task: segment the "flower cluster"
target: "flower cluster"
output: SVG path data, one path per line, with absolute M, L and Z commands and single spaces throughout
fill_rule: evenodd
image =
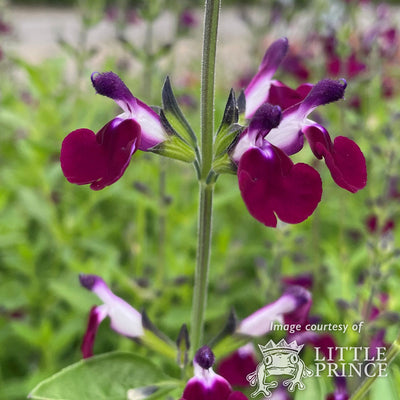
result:
M 257 73 L 244 91 L 245 103 L 244 115 L 247 122 L 243 129 L 232 130 L 239 133 L 226 141 L 222 141 L 224 148 L 217 147 L 216 152 L 220 154 L 228 153 L 237 170 L 238 182 L 242 197 L 251 215 L 267 226 L 276 227 L 277 218 L 287 223 L 299 223 L 308 218 L 314 211 L 321 199 L 322 193 L 322 184 L 318 171 L 304 163 L 294 164 L 289 157 L 302 149 L 306 138 L 314 155 L 319 159 L 324 159 L 334 181 L 341 187 L 353 193 L 363 188 L 367 180 L 366 164 L 363 154 L 355 142 L 343 136 L 337 136 L 333 142 L 325 127 L 309 119 L 309 115 L 318 107 L 343 98 L 346 86 L 346 81 L 323 80 L 315 84 L 302 84 L 295 90 L 281 82 L 273 79 L 273 75 L 286 56 L 288 49 L 287 38 L 281 38 L 273 43 L 267 51 Z M 96 134 L 88 129 L 78 129 L 70 133 L 63 141 L 61 152 L 61 167 L 68 181 L 77 184 L 89 184 L 92 189 L 99 190 L 117 181 L 123 174 L 136 150 L 151 151 L 186 161 L 201 163 L 200 159 L 194 160 L 194 154 L 198 153 L 196 138 L 180 111 L 167 79 L 163 94 L 164 110 L 159 114 L 134 96 L 118 76 L 111 72 L 92 74 L 92 83 L 97 92 L 114 100 L 122 108 L 123 113 L 111 120 Z M 188 133 L 187 139 L 181 134 L 176 132 L 168 118 L 168 113 L 171 109 Z M 165 149 L 169 142 L 172 150 L 168 153 Z M 237 118 L 231 118 L 232 125 L 237 125 Z M 189 148 L 186 156 L 182 146 Z
M 343 98 L 346 86 L 346 81 L 323 80 L 314 85 L 304 84 L 294 90 L 282 83 L 271 78 L 286 55 L 289 43 L 285 37 L 274 42 L 267 51 L 257 73 L 244 91 L 246 102 L 245 117 L 249 120 L 249 124 L 241 134 L 232 153 L 232 158 L 238 167 L 239 187 L 244 201 L 251 215 L 267 226 L 276 226 L 278 216 L 283 222 L 292 223 L 302 222 L 312 214 L 321 199 L 322 193 L 322 184 L 318 172 L 309 165 L 302 163 L 294 164 L 289 157 L 302 149 L 306 138 L 314 155 L 319 159 L 324 159 L 334 181 L 341 187 L 354 193 L 366 186 L 367 176 L 365 158 L 356 143 L 346 137 L 338 136 L 332 141 L 326 128 L 308 118 L 309 114 L 319 106 L 333 102 Z

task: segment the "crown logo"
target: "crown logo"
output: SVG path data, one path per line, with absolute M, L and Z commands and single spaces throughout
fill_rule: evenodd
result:
M 282 381 L 283 385 L 287 387 L 289 392 L 293 392 L 297 386 L 298 390 L 303 390 L 305 386 L 302 379 L 313 375 L 313 371 L 306 367 L 299 354 L 304 345 L 298 345 L 296 341 L 289 343 L 284 339 L 281 339 L 276 345 L 272 339 L 265 345 L 258 345 L 263 356 L 263 360 L 257 367 L 256 371 L 249 374 L 245 377 L 251 386 L 257 386 L 256 390 L 250 396 L 254 398 L 260 393 L 267 399 L 271 398 L 272 394 L 270 389 L 278 387 L 278 381 L 274 377 L 287 375 L 289 378 Z
M 298 353 L 300 352 L 304 345 L 304 344 L 299 345 L 298 346 L 296 341 L 290 342 L 292 343 L 287 343 L 285 339 L 281 339 L 276 345 L 273 341 L 274 340 L 270 340 L 266 345 L 262 346 L 263 345 L 258 345 L 259 348 L 263 356 L 279 351 L 280 352 L 290 350 L 295 352 Z

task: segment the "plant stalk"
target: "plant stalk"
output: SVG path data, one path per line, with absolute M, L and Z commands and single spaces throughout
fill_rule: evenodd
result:
M 199 188 L 200 194 L 198 220 L 198 239 L 196 269 L 194 279 L 194 287 L 192 309 L 191 338 L 191 357 L 202 344 L 204 325 L 204 319 L 207 300 L 208 282 L 208 275 L 211 247 L 212 219 L 213 183 L 206 182 L 212 168 L 213 151 L 215 74 L 216 51 L 218 24 L 221 0 L 206 0 L 205 6 L 201 83 L 201 162 Z

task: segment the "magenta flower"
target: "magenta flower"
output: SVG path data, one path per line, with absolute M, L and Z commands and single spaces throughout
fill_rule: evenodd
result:
M 135 98 L 120 78 L 112 72 L 92 74 L 92 82 L 97 93 L 111 98 L 121 107 L 124 112 L 109 122 L 96 134 L 88 129 L 78 129 L 67 135 L 62 144 L 60 160 L 63 173 L 69 182 L 81 185 L 90 184 L 91 189 L 99 190 L 114 183 L 122 176 L 130 161 L 132 155 L 138 149 L 146 151 L 167 139 L 167 135 L 162 126 L 159 116 L 146 104 Z
M 227 380 L 214 372 L 212 367 L 215 361 L 214 355 L 209 347 L 205 346 L 197 351 L 193 364 L 194 364 L 194 376 L 188 382 L 184 390 L 181 400 L 247 400 L 246 396 L 240 392 L 234 392 L 231 386 Z
M 315 156 L 319 159 L 324 159 L 334 181 L 343 188 L 354 193 L 366 185 L 367 176 L 365 159 L 359 147 L 350 139 L 340 136 L 332 142 L 326 128 L 307 118 L 309 114 L 319 106 L 341 99 L 344 94 L 346 83 L 342 81 L 322 80 L 313 87 L 302 101 L 282 111 L 280 107 L 265 103 L 260 106 L 254 114 L 248 126 L 241 135 L 231 157 L 238 166 L 239 187 L 244 201 L 251 215 L 267 226 L 275 227 L 277 223 L 277 215 L 285 223 L 298 223 L 304 221 L 313 213 L 321 198 L 322 192 L 322 183 L 318 172 L 309 165 L 302 163 L 294 164 L 288 156 L 299 152 L 304 144 L 305 135 Z
M 96 294 L 102 300 L 103 304 L 92 308 L 90 312 L 87 329 L 83 341 L 81 348 L 84 359 L 93 356 L 93 348 L 96 335 L 100 323 L 108 316 L 111 321 L 111 328 L 120 334 L 131 338 L 143 336 L 144 332 L 141 314 L 122 299 L 114 294 L 101 277 L 94 275 L 80 275 L 80 281 L 82 286 Z
M 312 302 L 311 293 L 305 289 L 299 286 L 289 286 L 281 297 L 274 302 L 266 305 L 241 321 L 237 328 L 236 333 L 254 337 L 263 336 L 271 330 L 271 325 L 275 322 L 293 324 L 303 323 L 307 318 Z
M 223 359 L 219 364 L 218 369 L 218 373 L 226 379 L 231 385 L 236 386 L 249 386 L 249 382 L 247 381 L 246 376 L 256 370 L 258 364 L 255 353 L 253 343 L 249 343 L 246 345 L 241 347 L 230 355 Z

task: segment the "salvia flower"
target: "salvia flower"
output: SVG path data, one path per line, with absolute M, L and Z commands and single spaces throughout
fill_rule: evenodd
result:
M 251 215 L 267 226 L 275 227 L 277 223 L 277 215 L 285 223 L 299 223 L 308 218 L 314 211 L 322 197 L 322 183 L 318 172 L 309 165 L 302 163 L 294 164 L 289 157 L 302 149 L 306 137 L 315 156 L 319 159 L 324 159 L 334 181 L 341 187 L 353 193 L 366 186 L 367 175 L 365 158 L 356 143 L 345 137 L 339 136 L 332 142 L 328 132 L 323 126 L 309 119 L 308 115 L 318 107 L 342 99 L 347 84 L 343 81 L 323 80 L 312 87 L 303 100 L 283 110 L 279 106 L 265 103 L 258 107 L 247 127 L 242 133 L 230 157 L 238 166 L 239 187 L 244 201 Z
M 132 338 L 144 336 L 144 330 L 142 322 L 142 314 L 135 309 L 122 299 L 114 294 L 101 277 L 94 275 L 82 275 L 79 276 L 81 285 L 95 294 L 102 300 L 103 304 L 93 307 L 90 312 L 87 329 L 83 341 L 81 349 L 84 359 L 93 356 L 93 348 L 96 335 L 100 323 L 108 316 L 111 321 L 111 328 L 120 334 Z
M 255 337 L 264 335 L 271 330 L 271 325 L 275 322 L 292 324 L 303 323 L 307 318 L 312 302 L 311 293 L 307 290 L 299 286 L 290 286 L 278 300 L 266 305 L 241 321 L 237 328 L 236 333 L 248 336 Z
M 240 392 L 234 392 L 230 384 L 226 379 L 214 372 L 212 367 L 215 361 L 214 355 L 209 347 L 204 346 L 196 352 L 193 364 L 194 366 L 194 376 L 188 381 L 183 393 L 181 400 L 247 400 L 246 396 Z
M 90 184 L 91 189 L 98 190 L 110 185 L 119 179 L 123 174 L 136 150 L 146 151 L 166 140 L 167 135 L 163 128 L 159 115 L 147 105 L 133 96 L 119 76 L 112 72 L 93 73 L 91 79 L 97 93 L 112 99 L 122 108 L 123 112 L 109 122 L 96 134 L 92 131 L 84 128 L 73 131 L 63 141 L 60 158 L 62 171 L 69 182 L 81 185 Z

